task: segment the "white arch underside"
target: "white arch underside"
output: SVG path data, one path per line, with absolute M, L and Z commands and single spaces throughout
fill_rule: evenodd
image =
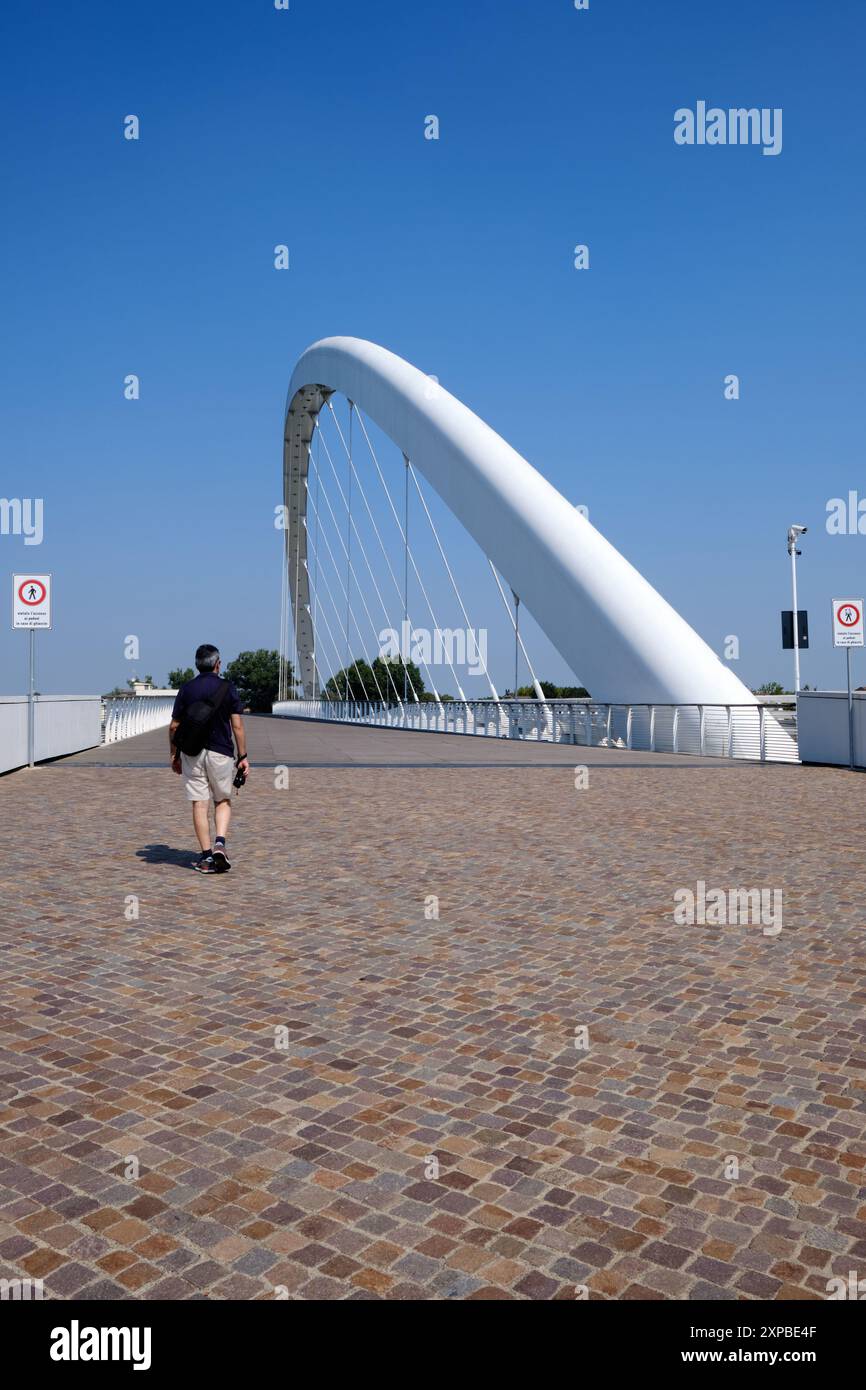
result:
M 314 343 L 299 359 L 290 383 L 284 433 L 284 498 L 288 513 L 286 551 L 301 684 L 307 699 L 318 695 L 307 568 L 306 491 L 310 445 L 318 412 L 335 391 L 351 399 L 410 459 L 499 570 L 594 699 L 605 702 L 697 704 L 755 704 L 757 699 L 701 638 L 617 550 L 541 474 L 463 404 L 419 370 L 380 346 L 357 338 L 339 337 Z

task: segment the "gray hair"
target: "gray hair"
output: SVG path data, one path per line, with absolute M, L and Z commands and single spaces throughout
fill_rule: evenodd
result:
M 210 644 L 202 644 L 197 649 L 195 655 L 195 665 L 199 673 L 204 673 L 213 671 L 217 663 L 220 659 L 220 654 L 218 648 Z

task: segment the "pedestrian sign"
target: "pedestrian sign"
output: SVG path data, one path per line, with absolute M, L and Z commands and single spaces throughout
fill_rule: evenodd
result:
M 51 629 L 51 575 L 13 574 L 13 629 Z
M 864 647 L 864 607 L 862 598 L 856 599 L 833 600 L 833 638 L 835 647 Z

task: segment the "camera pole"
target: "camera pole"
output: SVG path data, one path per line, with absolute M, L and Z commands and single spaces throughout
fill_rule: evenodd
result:
M 797 547 L 797 542 L 800 535 L 805 534 L 807 527 L 800 525 L 794 525 L 789 528 L 787 542 L 788 552 L 791 557 L 792 585 L 793 597 L 793 636 L 795 679 L 795 693 L 799 693 L 800 689 L 799 632 L 796 563 L 797 556 L 801 553 Z

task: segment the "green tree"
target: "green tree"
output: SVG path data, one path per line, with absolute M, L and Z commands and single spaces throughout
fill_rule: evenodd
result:
M 378 702 L 382 699 L 392 706 L 402 699 L 404 686 L 404 665 L 400 658 L 384 660 L 378 656 L 371 665 L 362 657 L 357 657 L 348 667 L 341 670 L 329 679 L 322 693 L 322 698 L 329 700 L 346 700 Z M 424 694 L 424 684 L 417 666 L 409 660 L 406 664 L 408 700 L 413 700 L 412 688 L 420 700 Z
M 179 668 L 169 671 L 167 678 L 167 684 L 169 688 L 178 688 L 195 677 L 195 671 L 191 668 Z
M 539 681 L 544 697 L 551 700 L 560 699 L 585 698 L 589 697 L 589 692 L 584 686 L 558 686 L 548 681 Z M 527 685 L 519 688 L 516 695 L 521 698 L 536 698 L 535 686 Z
M 783 686 L 777 682 L 773 681 L 765 683 L 752 693 L 760 695 L 781 695 L 785 693 Z
M 279 653 L 275 650 L 259 649 L 255 651 L 242 652 L 227 666 L 225 675 L 234 683 L 243 702 L 254 713 L 270 713 L 279 688 Z M 289 682 L 293 679 L 291 663 L 287 663 Z
M 328 680 L 322 692 L 322 698 L 331 701 L 363 701 L 379 699 L 375 686 L 371 667 L 362 656 L 354 660 L 349 667 L 340 670 Z
M 375 674 L 386 701 L 390 704 L 398 703 L 398 698 L 402 700 L 405 687 L 408 702 L 412 702 L 416 697 L 420 702 L 425 692 L 425 686 L 418 667 L 412 660 L 404 663 L 401 657 L 385 659 L 378 657 L 374 660 L 372 669 Z M 404 683 L 404 669 L 407 678 Z

